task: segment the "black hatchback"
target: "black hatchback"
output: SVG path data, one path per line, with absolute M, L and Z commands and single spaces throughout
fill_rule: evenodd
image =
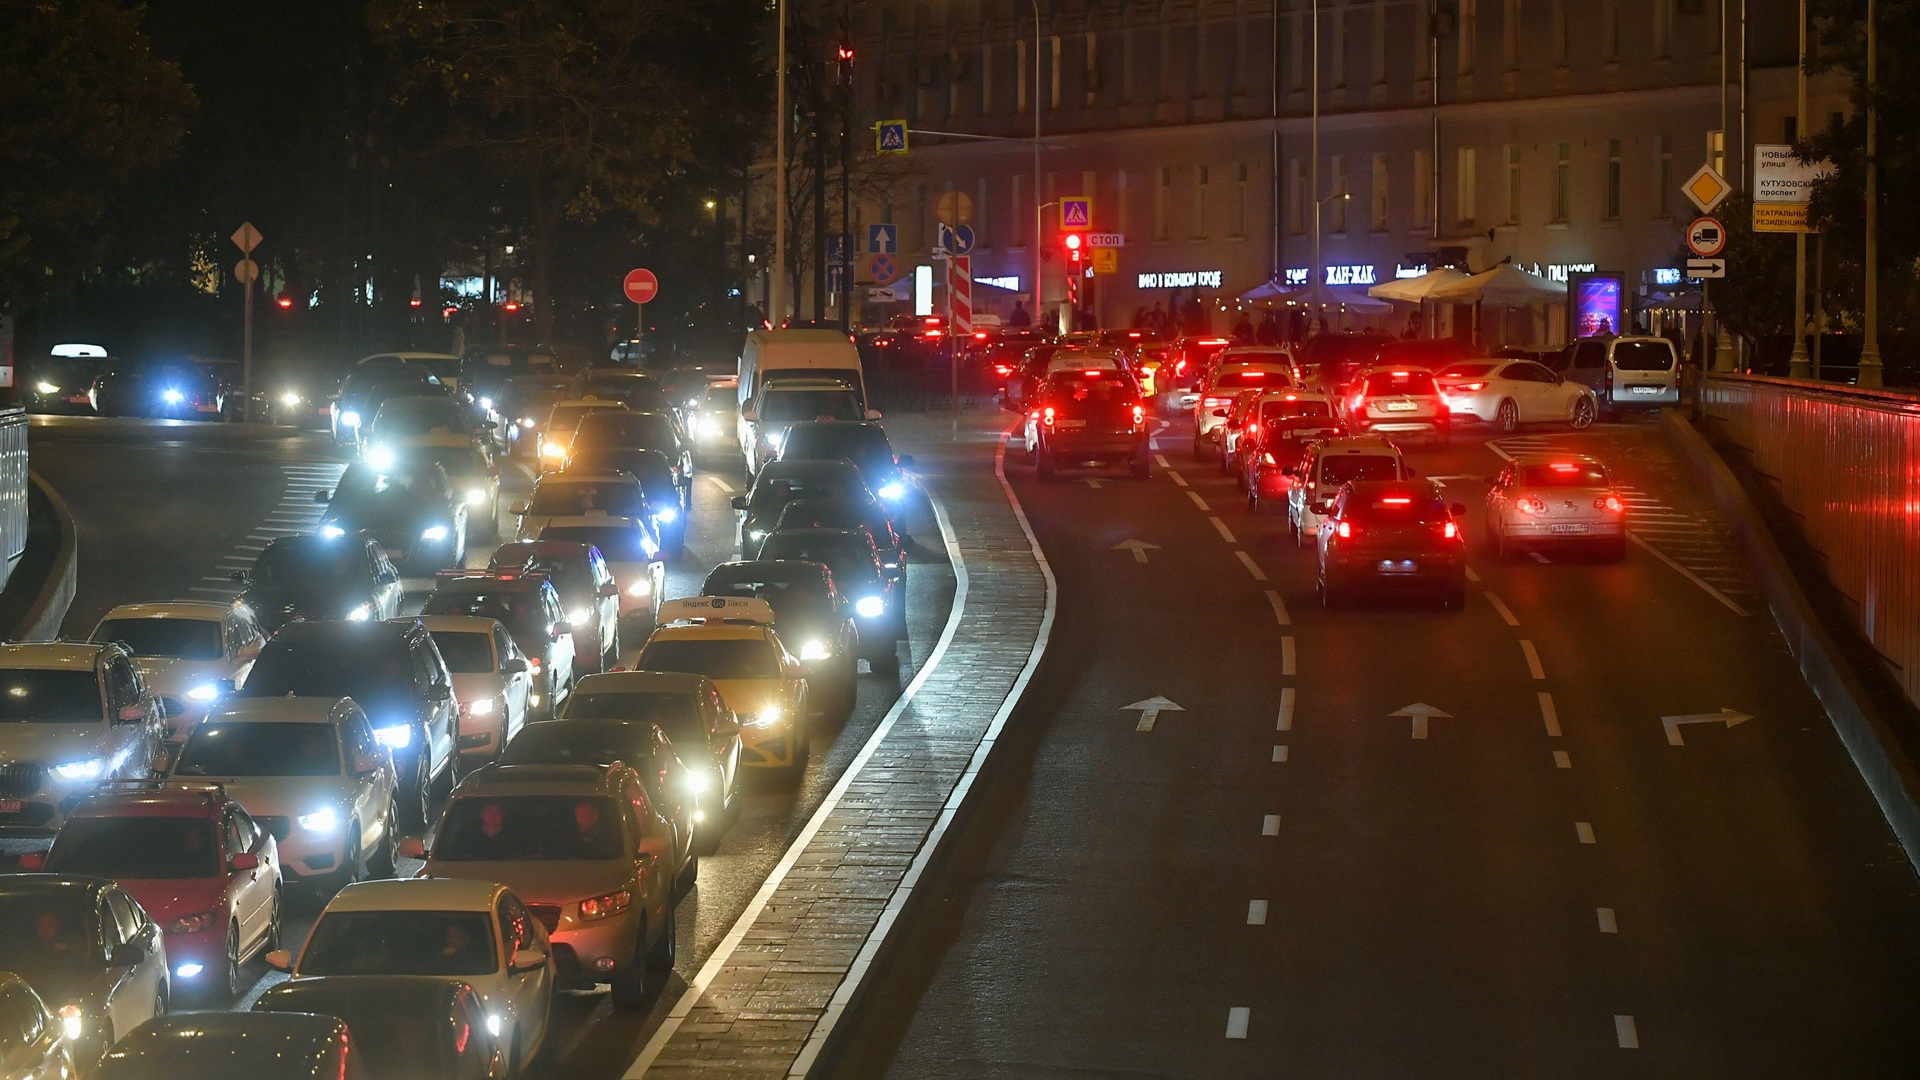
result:
M 198 1012 L 155 1017 L 122 1038 L 102 1062 L 93 1080 L 275 1080 L 375 1080 L 365 1069 L 362 1047 L 343 1021 L 331 1015 Z
M 339 537 L 363 531 L 375 538 L 391 561 L 429 573 L 463 563 L 466 549 L 467 502 L 463 494 L 457 496 L 447 474 L 438 462 L 427 456 L 395 456 L 357 462 L 347 467 L 333 491 L 316 491 L 315 500 L 327 502 L 319 529 L 320 535 Z
M 270 541 L 258 557 L 252 571 L 236 571 L 231 577 L 244 588 L 238 600 L 252 610 L 261 626 L 271 634 L 296 617 L 375 621 L 397 616 L 403 593 L 400 575 L 373 536 L 341 533 L 283 537 Z
M 346 1024 L 371 1080 L 481 1080 L 505 1074 L 505 1052 L 491 1034 L 488 1009 L 477 990 L 465 981 L 404 976 L 330 976 L 283 982 L 262 994 L 253 1007 L 253 1014 L 306 1014 L 336 1018 Z

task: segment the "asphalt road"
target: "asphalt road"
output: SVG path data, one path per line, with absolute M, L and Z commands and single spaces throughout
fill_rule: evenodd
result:
M 1656 429 L 1645 420 L 1575 432 L 1528 432 L 1499 450 L 1558 446 L 1601 454 L 1631 487 L 1633 543 L 1619 565 L 1557 555 L 1498 562 L 1480 548 L 1484 483 L 1501 459 L 1483 435 L 1411 459 L 1467 506 L 1475 576 L 1464 612 L 1385 601 L 1325 612 L 1314 598 L 1312 549 L 1295 549 L 1277 510 L 1252 518 L 1229 478 L 1189 455 L 1190 427 L 1178 419 L 1157 438 L 1163 459 L 1145 484 L 1115 474 L 1043 485 L 1010 458 L 1008 473 L 1059 580 L 1059 617 L 1047 661 L 942 858 L 930 870 L 827 1075 L 853 1078 L 1218 1077 L 1913 1077 L 1920 1050 L 1920 886 L 1709 510 L 1686 488 Z M 1750 722 L 1684 725 L 1672 743 L 1661 718 L 1725 710 L 1751 715 Z M 1130 539 L 1158 545 L 1143 563 L 1114 546 Z M 1135 703 L 1170 698 L 1147 731 Z M 1402 709 L 1432 706 L 1424 739 Z
M 30 436 L 33 468 L 68 502 L 79 530 L 80 577 L 64 635 L 83 638 L 110 607 L 127 602 L 231 597 L 230 571 L 247 566 L 268 537 L 310 529 L 320 513 L 311 492 L 330 485 L 344 465 L 325 436 L 280 429 L 190 423 L 35 417 Z M 563 994 L 555 1001 L 555 1025 L 538 1074 L 571 1077 L 618 1076 L 713 949 L 926 657 L 947 617 L 954 581 L 930 507 L 922 498 L 908 510 L 907 529 L 918 541 L 909 556 L 909 649 L 897 679 L 862 674 L 856 708 L 843 726 L 814 729 L 814 753 L 798 783 L 749 775 L 745 804 L 716 854 L 702 857 L 698 885 L 678 907 L 678 962 L 674 978 L 655 981 L 648 1010 L 615 1013 L 604 994 Z M 727 502 L 744 488 L 736 462 L 696 470 L 695 506 L 686 555 L 668 565 L 668 596 L 694 595 L 711 567 L 734 556 L 736 514 Z M 180 997 L 174 1007 L 243 1007 L 283 976 L 255 961 L 247 971 L 254 983 L 237 1003 Z M 286 924 L 291 948 L 299 949 L 321 906 L 317 898 L 295 898 Z M 512 465 L 504 469 L 503 506 L 531 488 L 531 475 Z M 410 580 L 409 610 L 416 610 L 431 582 Z M 490 548 L 470 547 L 468 564 L 484 567 Z M 628 660 L 644 642 L 635 635 L 621 642 Z M 419 867 L 403 859 L 403 875 Z

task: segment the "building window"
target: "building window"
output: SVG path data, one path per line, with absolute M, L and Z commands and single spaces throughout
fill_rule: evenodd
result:
M 1431 228 L 1434 220 L 1432 204 L 1433 180 L 1433 163 L 1428 151 L 1424 149 L 1416 149 L 1413 153 L 1413 181 L 1412 188 L 1414 207 L 1414 226 L 1424 228 Z
M 1674 0 L 1653 0 L 1652 52 L 1655 58 L 1667 58 L 1671 56 L 1675 9 Z
M 1098 44 L 1096 34 L 1090 30 L 1085 36 L 1085 104 L 1089 109 L 1097 104 L 1097 94 L 1100 87 L 1100 75 L 1098 67 Z
M 1556 162 L 1554 188 L 1554 199 L 1552 221 L 1556 223 L 1567 223 L 1571 218 L 1571 143 L 1565 142 L 1556 144 Z
M 1382 0 L 1375 0 L 1372 10 L 1372 20 L 1370 30 L 1372 49 L 1372 79 L 1375 86 L 1383 86 L 1387 81 L 1387 42 L 1388 36 L 1386 3 Z
M 1296 11 L 1289 16 L 1288 55 L 1289 87 L 1296 91 L 1304 88 L 1307 73 L 1306 44 L 1310 23 L 1307 17 Z
M 1371 210 L 1370 221 L 1372 230 L 1376 232 L 1386 231 L 1388 227 L 1389 187 L 1389 162 L 1388 155 L 1384 153 L 1375 153 L 1372 158 L 1372 172 L 1370 196 Z
M 1192 239 L 1203 239 L 1207 237 L 1209 227 L 1210 167 L 1203 165 L 1197 167 L 1197 180 L 1195 186 L 1194 209 Z
M 1522 16 L 1522 0 L 1505 0 L 1503 13 L 1502 40 L 1504 70 L 1511 72 L 1520 69 L 1520 40 Z
M 1657 204 L 1659 217 L 1668 218 L 1672 216 L 1672 201 L 1671 197 L 1674 187 L 1672 136 L 1663 134 L 1659 139 L 1660 156 L 1659 160 Z
M 1519 144 L 1507 144 L 1504 148 L 1503 156 L 1505 165 L 1505 193 L 1506 209 L 1504 221 L 1508 224 L 1518 224 L 1521 212 L 1521 173 L 1520 169 L 1521 151 Z
M 1247 163 L 1239 163 L 1237 167 L 1237 179 L 1231 218 L 1232 226 L 1231 235 L 1237 237 L 1245 237 L 1247 229 L 1247 201 L 1249 182 L 1249 167 Z
M 1123 31 L 1121 42 L 1121 103 L 1131 105 L 1135 99 L 1136 69 L 1136 44 L 1134 31 L 1130 28 Z
M 1468 75 L 1473 74 L 1475 54 L 1477 46 L 1477 0 L 1459 0 L 1459 21 L 1457 29 L 1457 74 Z
M 1326 75 L 1324 85 L 1343 88 L 1346 84 L 1346 8 L 1332 5 L 1322 21 L 1328 28 L 1328 41 L 1323 45 L 1321 62 Z
M 1566 13 L 1566 0 L 1552 0 L 1551 5 L 1550 49 L 1554 66 L 1566 66 L 1569 61 L 1569 48 L 1568 27 Z
M 1166 240 L 1169 236 L 1169 214 L 1173 169 L 1169 167 L 1162 167 L 1159 172 L 1159 181 L 1155 192 L 1154 215 L 1154 237 L 1158 240 Z
M 981 88 L 980 107 L 982 116 L 991 116 L 993 111 L 993 81 L 994 75 L 992 63 L 994 48 L 992 44 L 982 44 L 980 59 L 980 84 Z
M 1306 171 L 1302 161 L 1296 157 L 1288 161 L 1287 228 L 1292 235 L 1304 233 L 1306 216 L 1303 211 L 1308 197 Z
M 1016 174 L 1011 177 L 1010 188 L 1010 245 L 1015 248 L 1023 248 L 1026 244 L 1025 226 L 1029 219 L 1029 214 L 1025 198 L 1025 190 L 1026 176 Z
M 1601 58 L 1608 63 L 1617 63 L 1619 59 L 1619 7 L 1618 0 L 1601 0 Z
M 1621 216 L 1621 140 L 1611 138 L 1608 142 L 1608 155 L 1606 165 L 1606 186 L 1605 219 L 1616 220 Z
M 977 182 L 974 219 L 972 223 L 976 236 L 976 248 L 992 248 L 992 242 L 990 204 L 990 187 L 988 179 L 981 177 Z
M 1060 37 L 1056 35 L 1050 38 L 1050 52 L 1051 58 L 1050 81 L 1049 108 L 1056 109 L 1060 108 L 1061 92 L 1061 62 L 1062 46 Z
M 1016 111 L 1024 113 L 1028 107 L 1028 79 L 1031 65 L 1028 54 L 1028 42 L 1024 38 L 1016 40 Z
M 1332 208 L 1330 232 L 1344 234 L 1347 230 L 1347 213 L 1348 199 L 1330 197 L 1347 195 L 1349 191 L 1347 160 L 1344 155 L 1333 155 L 1330 160 L 1332 179 L 1332 188 L 1328 205 Z
M 1472 147 L 1459 147 L 1457 153 L 1457 168 L 1456 221 L 1462 224 L 1472 223 L 1476 217 L 1475 195 L 1476 191 L 1476 150 Z

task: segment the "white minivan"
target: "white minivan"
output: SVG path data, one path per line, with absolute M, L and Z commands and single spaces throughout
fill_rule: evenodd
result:
M 1672 342 L 1656 336 L 1625 336 L 1609 338 L 1596 337 L 1581 339 L 1567 346 L 1567 360 L 1563 372 L 1569 380 L 1589 386 L 1598 398 L 1600 418 L 1610 420 L 1626 409 L 1653 409 L 1679 403 L 1681 370 Z
M 748 334 L 740 354 L 737 400 L 742 411 L 746 412 L 770 376 L 799 375 L 843 381 L 854 387 L 864 409 L 867 397 L 861 360 L 855 343 L 843 332 L 829 329 L 756 330 Z M 743 443 L 750 433 L 743 418 L 740 431 Z

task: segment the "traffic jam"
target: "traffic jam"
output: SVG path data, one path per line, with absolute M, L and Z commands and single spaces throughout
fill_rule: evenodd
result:
M 195 1076 L 193 1052 L 229 1063 L 248 1040 L 337 1076 L 507 1076 L 544 1068 L 560 1054 L 560 1003 L 573 996 L 626 1012 L 650 1007 L 671 974 L 700 869 L 754 800 L 781 816 L 856 707 L 879 711 L 897 693 L 909 631 L 909 566 L 923 495 L 869 400 L 858 347 L 839 330 L 801 329 L 750 333 L 737 363 L 649 367 L 618 357 L 574 371 L 540 347 L 475 347 L 462 356 L 394 352 L 360 359 L 330 393 L 284 388 L 276 417 L 338 461 L 337 480 L 284 497 L 310 506 L 307 528 L 280 530 L 199 599 L 115 605 L 84 640 L 0 645 L 0 827 L 21 850 L 17 874 L 0 875 L 0 967 L 23 980 L 10 1001 L 48 1075 Z M 186 1048 L 148 1020 L 172 1012 L 206 1013 L 205 1036 Z M 718 536 L 727 551 L 716 561 L 689 552 Z

